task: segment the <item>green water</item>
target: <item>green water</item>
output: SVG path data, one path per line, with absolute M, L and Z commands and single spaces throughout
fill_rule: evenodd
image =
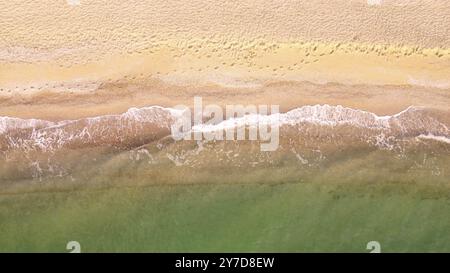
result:
M 365 245 L 370 241 L 380 241 L 382 252 L 450 252 L 450 197 L 448 190 L 437 187 L 422 188 L 418 186 L 389 184 L 360 185 L 324 183 L 289 183 L 285 184 L 224 184 L 184 185 L 113 188 L 102 190 L 94 190 L 0 195 L 0 252 L 67 252 L 66 245 L 68 241 L 79 241 L 82 252 L 233 252 L 303 252 L 307 251 L 320 252 L 346 251 L 351 252 L 368 252 Z

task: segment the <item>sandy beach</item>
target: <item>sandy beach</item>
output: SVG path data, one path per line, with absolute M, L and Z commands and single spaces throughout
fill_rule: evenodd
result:
M 155 1 L 151 3 L 114 1 L 110 2 L 84 0 L 78 6 L 61 0 L 49 7 L 30 1 L 18 1 L 0 4 L 1 28 L 0 36 L 9 38 L 0 41 L 0 116 L 57 120 L 72 119 L 99 115 L 124 113 L 128 108 L 156 105 L 171 107 L 177 104 L 192 105 L 192 97 L 200 95 L 216 104 L 237 103 L 279 104 L 283 111 L 310 104 L 324 104 L 341 105 L 374 112 L 379 115 L 396 113 L 412 105 L 448 110 L 450 83 L 450 36 L 449 29 L 450 4 L 446 1 L 300 1 L 265 1 L 255 8 L 251 1 L 231 2 L 227 3 L 192 1 L 179 2 Z M 326 15 L 316 12 L 327 10 Z
M 0 220 L 0 252 L 64 252 L 68 241 L 80 242 L 84 252 L 259 252 L 368 252 L 367 242 L 380 241 L 384 252 L 449 252 L 450 241 L 450 1 L 444 0 L 206 0 L 45 0 L 0 0 Z M 227 105 L 279 106 L 280 113 L 252 113 L 219 119 Z M 219 111 L 184 116 L 189 110 L 173 109 L 178 105 L 193 106 L 195 97 L 201 97 L 203 105 L 214 104 Z M 187 129 L 175 137 L 180 124 Z

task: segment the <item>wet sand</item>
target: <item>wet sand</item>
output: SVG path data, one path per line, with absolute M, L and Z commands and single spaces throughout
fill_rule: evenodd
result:
M 27 119 L 32 118 L 56 121 L 125 113 L 131 107 L 159 106 L 171 108 L 177 105 L 184 105 L 192 107 L 195 95 L 202 97 L 204 104 L 216 104 L 224 107 L 228 104 L 257 105 L 280 105 L 280 111 L 285 112 L 302 106 L 321 104 L 338 105 L 372 112 L 378 115 L 391 115 L 404 110 L 410 106 L 420 106 L 445 112 L 449 111 L 450 99 L 450 91 L 437 88 L 410 86 L 380 86 L 358 85 L 328 84 L 316 84 L 308 82 L 278 82 L 268 83 L 263 86 L 251 88 L 226 88 L 218 85 L 200 86 L 175 86 L 155 80 L 151 81 L 135 80 L 137 81 L 101 85 L 95 92 L 82 94 L 72 93 L 66 93 L 42 92 L 32 95 L 19 94 L 13 97 L 5 98 L 0 98 L 0 116 L 17 117 Z

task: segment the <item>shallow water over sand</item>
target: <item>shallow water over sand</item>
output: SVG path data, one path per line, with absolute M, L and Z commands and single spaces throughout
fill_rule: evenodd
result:
M 171 137 L 171 127 L 180 117 L 180 112 L 173 109 L 158 107 L 133 108 L 122 114 L 58 122 L 1 117 L 0 154 L 1 165 L 0 170 L 1 190 L 5 192 L 24 190 L 97 186 L 156 184 L 211 183 L 244 183 L 248 182 L 269 183 L 309 180 L 327 180 L 331 183 L 346 181 L 377 182 L 389 181 L 448 184 L 450 173 L 450 134 L 445 114 L 420 107 L 410 107 L 397 114 L 389 116 L 378 116 L 370 112 L 338 106 L 316 105 L 300 107 L 285 113 L 262 116 L 247 116 L 224 121 L 215 125 L 192 127 L 198 131 L 219 131 L 226 127 L 245 128 L 248 137 L 250 127 L 256 122 L 276 118 L 279 126 L 279 148 L 272 152 L 261 151 L 260 146 L 263 141 L 238 140 L 188 141 L 184 140 L 176 141 Z

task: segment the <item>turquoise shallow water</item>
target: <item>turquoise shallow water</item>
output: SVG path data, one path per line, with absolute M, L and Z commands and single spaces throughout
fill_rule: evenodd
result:
M 166 252 L 225 251 L 301 252 L 306 251 L 332 252 L 337 251 L 366 252 L 366 244 L 370 241 L 379 241 L 384 252 L 450 252 L 450 195 L 447 189 L 439 188 L 406 187 L 397 184 L 365 185 L 342 185 L 303 183 L 282 184 L 212 185 L 185 185 L 115 188 L 104 190 L 96 190 L 7 195 L 0 196 L 0 251 L 39 252 L 43 251 L 66 252 L 65 246 L 68 241 L 79 241 L 84 252 L 162 251 Z

